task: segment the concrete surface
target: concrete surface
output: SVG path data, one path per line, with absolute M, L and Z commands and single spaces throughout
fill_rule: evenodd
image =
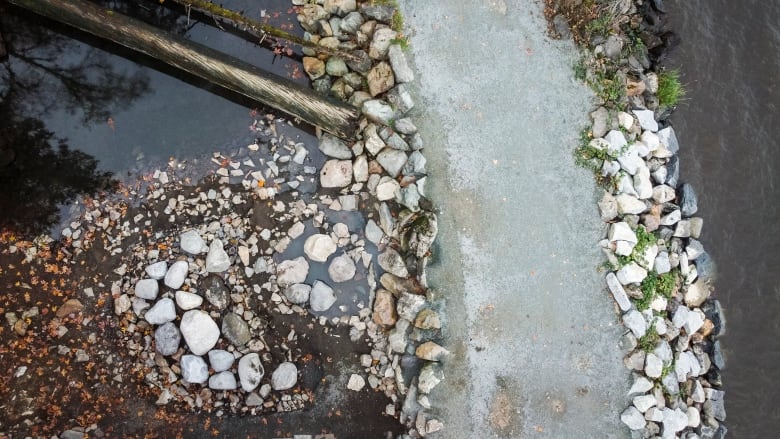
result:
M 415 120 L 424 136 L 430 175 L 428 193 L 440 210 L 440 230 L 436 259 L 430 268 L 429 283 L 446 302 L 446 337 L 454 354 L 445 367 L 446 381 L 433 392 L 434 409 L 445 423 L 445 430 L 434 437 L 449 438 L 623 438 L 629 436 L 618 415 L 626 407 L 629 373 L 623 366 L 618 341 L 623 330 L 597 267 L 602 259 L 596 245 L 603 233 L 596 206 L 597 191 L 589 172 L 576 167 L 571 154 L 592 105 L 590 90 L 573 80 L 572 65 L 577 56 L 573 43 L 549 40 L 540 2 L 529 0 L 450 0 L 443 2 L 405 0 L 401 5 L 411 37 L 411 52 L 417 68 Z

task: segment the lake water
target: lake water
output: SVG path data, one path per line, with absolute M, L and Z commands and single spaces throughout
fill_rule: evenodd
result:
M 780 395 L 775 374 L 780 360 L 780 258 L 780 181 L 777 176 L 780 165 L 780 116 L 780 2 L 760 0 L 679 0 L 667 3 L 672 28 L 682 36 L 682 44 L 672 54 L 666 65 L 679 67 L 688 95 L 672 118 L 681 146 L 681 177 L 695 186 L 699 199 L 699 213 L 706 220 L 702 240 L 717 262 L 719 274 L 715 294 L 723 303 L 728 321 L 728 331 L 723 340 L 727 363 L 723 376 L 726 391 L 727 424 L 733 438 L 776 437 L 780 422 Z

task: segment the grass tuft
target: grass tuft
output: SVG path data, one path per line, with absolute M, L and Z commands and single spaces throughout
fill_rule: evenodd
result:
M 660 104 L 663 105 L 672 107 L 678 104 L 685 94 L 684 88 L 679 79 L 679 70 L 668 70 L 661 72 L 658 76 L 658 89 L 657 96 Z

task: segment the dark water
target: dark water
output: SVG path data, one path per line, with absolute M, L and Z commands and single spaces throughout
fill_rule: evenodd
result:
M 730 436 L 737 438 L 775 438 L 780 427 L 780 389 L 777 373 L 780 362 L 780 181 L 777 174 L 780 167 L 780 87 L 780 2 L 773 0 L 678 0 L 668 3 L 672 27 L 682 36 L 682 43 L 666 64 L 679 67 L 688 92 L 686 99 L 672 118 L 681 146 L 681 176 L 696 187 L 699 198 L 699 211 L 705 220 L 703 241 L 718 263 L 719 275 L 716 285 L 716 294 L 724 304 L 729 329 L 723 341 L 728 358 L 724 378 Z
M 203 80 L 189 76 L 147 57 L 0 2 L 0 31 L 8 53 L 0 58 L 0 187 L 0 226 L 9 221 L 29 225 L 41 223 L 45 227 L 61 208 L 56 207 L 94 189 L 111 186 L 112 180 L 166 166 L 169 158 L 185 159 L 247 145 L 255 140 L 250 124 L 265 113 L 260 104 L 214 86 Z M 165 8 L 157 1 L 118 0 L 94 0 L 102 5 L 246 61 L 273 73 L 304 83 L 298 47 L 282 48 L 284 56 L 245 40 L 214 25 L 214 21 L 193 15 L 189 19 L 174 5 Z M 247 16 L 301 34 L 288 0 L 255 1 L 249 0 L 226 0 L 219 3 Z M 309 137 L 302 131 L 287 136 L 300 139 Z

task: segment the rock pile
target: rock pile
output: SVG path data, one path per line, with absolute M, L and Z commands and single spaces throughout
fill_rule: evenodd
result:
M 624 361 L 634 377 L 629 394 L 632 403 L 619 417 L 636 438 L 722 438 L 726 435 L 724 400 L 720 371 L 724 367 L 719 338 L 726 328 L 719 302 L 711 296 L 715 265 L 699 241 L 704 220 L 697 216 L 697 198 L 693 187 L 680 181 L 680 168 L 677 156 L 680 146 L 674 131 L 667 119 L 673 109 L 658 100 L 659 80 L 654 63 L 660 58 L 661 40 L 655 36 L 659 2 L 626 1 L 615 2 L 615 16 L 606 21 L 609 35 L 596 35 L 586 43 L 590 51 L 585 57 L 587 66 L 600 66 L 620 92 L 616 100 L 605 99 L 603 105 L 591 113 L 592 124 L 587 142 L 579 151 L 593 166 L 606 189 L 598 205 L 602 219 L 609 224 L 606 238 L 600 243 L 612 268 L 606 276 L 606 284 L 620 311 L 626 330 L 621 344 L 628 352 Z M 552 19 L 552 26 L 559 31 L 566 28 L 566 21 Z

